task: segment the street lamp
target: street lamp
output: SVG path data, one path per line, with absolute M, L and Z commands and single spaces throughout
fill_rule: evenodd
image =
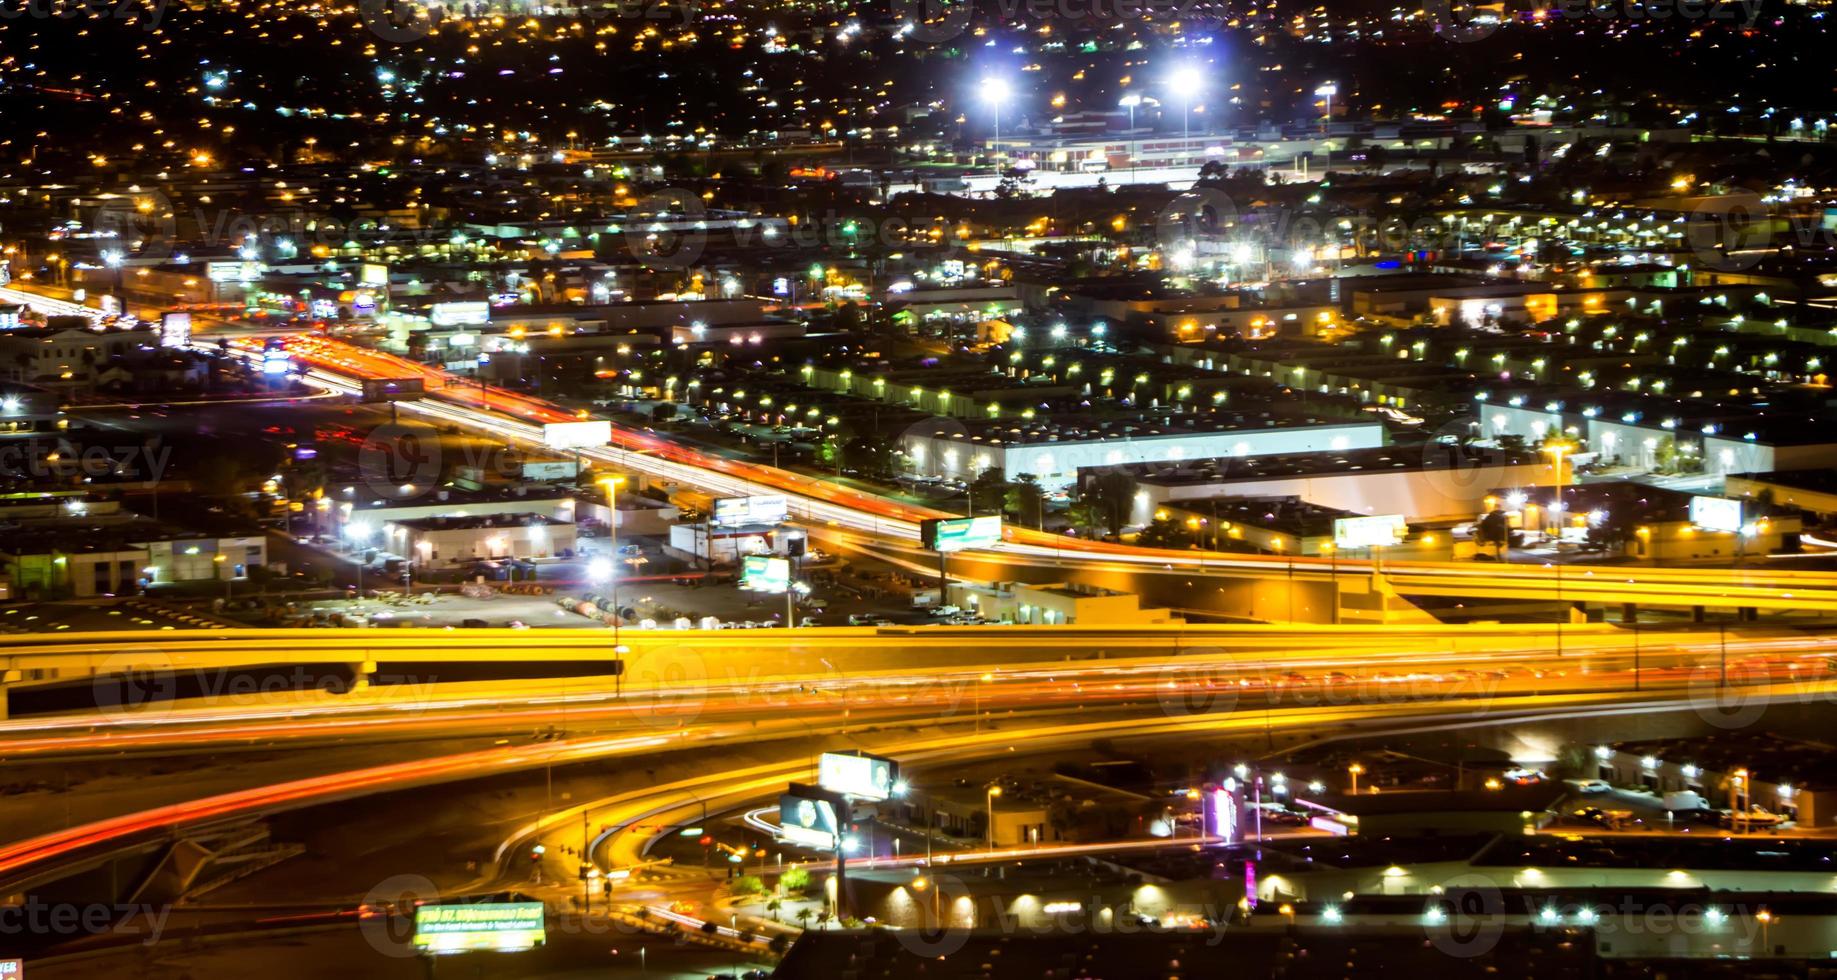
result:
M 1332 99 L 1337 93 L 1337 84 L 1329 82 L 1317 87 L 1314 94 L 1325 99 L 1326 116 L 1321 130 L 1325 134 L 1327 126 L 1331 124 L 1332 114 Z
M 1000 161 L 998 157 L 1000 136 L 1000 112 L 1002 105 L 1012 97 L 1012 89 L 1007 80 L 998 76 L 987 76 L 980 83 L 981 98 L 993 109 L 994 133 L 991 149 L 991 157 L 998 179 L 1001 173 Z
M 1190 152 L 1186 144 L 1189 138 L 1189 113 L 1191 97 L 1203 87 L 1203 77 L 1199 70 L 1192 66 L 1186 66 L 1176 70 L 1170 78 L 1170 83 L 1180 96 L 1182 105 L 1183 139 L 1182 153 Z
M 1362 764 L 1354 762 L 1349 765 L 1347 770 L 1351 781 L 1351 795 L 1356 795 L 1358 792 L 1358 777 L 1366 771 Z
M 1002 795 L 1002 788 L 998 785 L 991 785 L 987 791 L 987 848 L 992 851 L 994 847 L 994 802 L 996 798 Z
M 1129 112 L 1130 146 L 1130 160 L 1131 182 L 1134 183 L 1134 175 L 1137 165 L 1138 148 L 1139 144 L 1136 138 L 1136 110 L 1142 103 L 1142 98 L 1139 94 L 1131 93 L 1123 96 L 1119 101 L 1119 106 L 1126 108 Z
M 609 539 L 611 589 L 614 620 L 614 657 L 624 656 L 628 649 L 620 642 L 620 631 L 623 615 L 619 600 L 619 587 L 616 498 L 618 486 L 625 482 L 622 476 L 605 476 L 598 481 L 605 489 L 607 499 Z

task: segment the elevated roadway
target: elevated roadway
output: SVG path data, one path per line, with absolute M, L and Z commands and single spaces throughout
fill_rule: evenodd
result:
M 1023 566 L 1045 564 L 1091 572 L 1174 571 L 1213 578 L 1277 583 L 1283 588 L 1318 583 L 1340 592 L 1679 608 L 1747 609 L 1837 615 L 1837 573 L 1749 568 L 1568 567 L 1538 564 L 1427 562 L 1384 562 L 1379 570 L 1368 560 L 1251 555 L 1221 552 L 1160 550 L 1049 534 L 1008 526 L 999 545 L 963 556 L 990 563 Z M 612 444 L 579 450 L 589 460 L 730 496 L 786 494 L 795 518 L 903 545 L 916 542 L 920 520 L 956 515 L 856 491 L 815 477 L 684 448 L 650 431 L 614 426 Z M 289 347 L 306 365 L 309 383 L 356 395 L 364 378 L 421 377 L 430 397 L 400 404 L 403 411 L 515 442 L 541 446 L 544 424 L 579 420 L 582 415 L 520 393 L 464 382 L 439 369 L 380 352 L 320 338 L 294 338 Z M 1265 602 L 1271 618 L 1278 618 L 1278 606 Z

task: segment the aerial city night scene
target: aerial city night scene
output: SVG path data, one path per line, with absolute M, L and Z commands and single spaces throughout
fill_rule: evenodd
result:
M 1830 978 L 1837 958 L 1837 12 L 1832 0 L 131 0 L 0 0 L 0 980 L 649 979 L 666 980 L 1709 980 Z

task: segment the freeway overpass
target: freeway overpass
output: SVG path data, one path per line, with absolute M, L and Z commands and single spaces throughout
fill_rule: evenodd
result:
M 956 556 L 966 568 L 978 562 L 996 569 L 1054 567 L 1093 576 L 1167 571 L 1231 583 L 1234 594 L 1218 594 L 1221 613 L 1254 608 L 1257 619 L 1317 622 L 1427 623 L 1431 619 L 1407 601 L 1413 595 L 1560 603 L 1837 614 L 1837 573 L 1719 568 L 1578 567 L 1442 562 L 1386 562 L 1380 570 L 1367 560 L 1250 555 L 1224 552 L 1170 551 L 1079 539 L 1009 526 L 997 547 Z M 845 488 L 819 478 L 759 464 L 729 459 L 680 446 L 651 432 L 615 427 L 613 444 L 581 451 L 589 460 L 730 496 L 781 493 L 791 498 L 793 516 L 816 527 L 849 532 L 870 541 L 911 547 L 922 519 L 954 515 Z M 578 420 L 579 414 L 516 392 L 461 383 L 438 368 L 321 338 L 304 338 L 289 345 L 308 366 L 306 380 L 327 389 L 356 394 L 363 378 L 422 377 L 430 397 L 399 406 L 429 419 L 526 444 L 541 446 L 543 424 Z
M 49 714 L 65 713 L 78 726 L 178 726 L 200 722 L 243 722 L 476 706 L 513 684 L 575 685 L 573 695 L 674 696 L 674 712 L 696 716 L 702 705 L 728 698 L 786 701 L 825 691 L 842 703 L 865 673 L 877 679 L 870 694 L 962 702 L 991 684 L 1016 683 L 1098 670 L 1134 682 L 1229 677 L 1226 689 L 1247 692 L 1341 683 L 1332 676 L 1384 670 L 1382 685 L 1461 671 L 1588 672 L 1642 671 L 1645 684 L 1705 683 L 1704 672 L 1802 676 L 1828 673 L 1837 645 L 1818 632 L 1750 627 L 1735 630 L 1494 624 L 1420 627 L 1251 625 L 1094 628 L 1063 626 L 860 628 L 753 631 L 624 631 L 626 673 L 616 684 L 610 679 L 611 639 L 606 630 L 248 630 L 70 634 L 15 638 L 0 649 L 0 689 L 22 717 L 0 724 L 0 737 L 37 731 L 53 735 L 64 726 Z M 1557 681 L 1519 676 L 1527 692 L 1550 691 Z M 44 707 L 44 693 L 66 695 Z

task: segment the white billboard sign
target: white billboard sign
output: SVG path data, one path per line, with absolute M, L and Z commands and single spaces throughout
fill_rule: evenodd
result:
M 483 301 L 454 302 L 436 303 L 430 308 L 429 319 L 435 326 L 448 327 L 466 325 L 483 325 L 489 323 L 490 313 L 490 305 Z
M 1688 515 L 1692 524 L 1703 529 L 1733 533 L 1739 532 L 1744 525 L 1742 500 L 1704 496 L 1691 496 Z
M 879 802 L 892 797 L 897 765 L 890 760 L 874 756 L 842 753 L 825 753 L 820 757 L 818 783 L 824 789 L 861 800 Z
M 543 425 L 543 444 L 550 449 L 568 449 L 604 446 L 611 441 L 611 424 L 609 420 L 591 420 L 573 422 L 551 423 Z
M 1334 546 L 1340 549 L 1353 549 L 1394 546 L 1402 540 L 1407 532 L 1407 521 L 1402 515 L 1377 515 L 1366 517 L 1342 518 L 1334 520 Z
M 788 514 L 788 499 L 783 495 L 760 495 L 747 497 L 715 499 L 713 506 L 713 523 L 722 526 L 733 526 L 763 524 L 774 524 L 784 521 Z

